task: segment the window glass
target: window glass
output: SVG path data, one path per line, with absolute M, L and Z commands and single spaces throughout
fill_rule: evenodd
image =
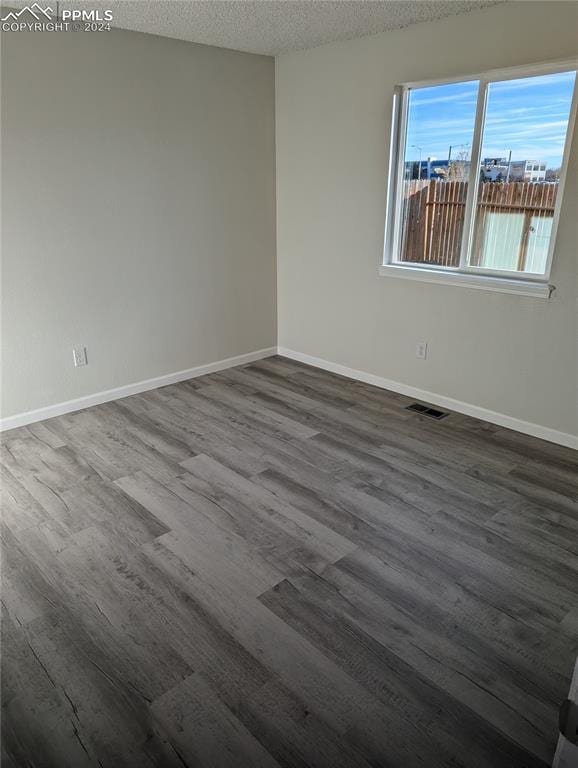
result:
M 576 73 L 569 72 L 489 83 L 481 157 L 501 157 L 500 174 L 489 174 L 482 161 L 477 198 L 471 266 L 518 272 L 545 274 L 553 220 Z M 517 169 L 525 163 L 532 174 L 521 176 Z M 540 165 L 544 166 L 544 176 L 539 175 Z
M 401 184 L 400 261 L 429 264 L 445 267 L 456 267 L 459 263 L 478 91 L 478 81 L 472 81 L 414 89 L 409 94 L 406 137 L 403 146 L 403 179 Z

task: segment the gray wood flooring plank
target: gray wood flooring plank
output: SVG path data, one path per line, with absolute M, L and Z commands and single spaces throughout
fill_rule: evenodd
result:
M 225 405 L 233 410 L 250 415 L 257 424 L 262 423 L 282 432 L 286 437 L 307 438 L 316 434 L 317 430 L 302 424 L 301 420 L 297 420 L 281 415 L 276 411 L 268 408 L 261 402 L 255 400 L 254 396 L 243 396 L 227 386 L 211 385 L 211 386 L 199 389 L 198 393 L 210 400 Z
M 341 768 L 367 768 L 374 763 L 363 755 L 363 745 L 355 745 L 355 735 L 346 741 L 309 707 L 306 702 L 293 693 L 277 679 L 273 679 L 245 700 L 239 714 L 248 728 L 258 736 L 260 740 L 281 765 L 294 766 L 301 768 L 333 766 Z M 382 758 L 382 764 L 387 766 L 387 758 Z
M 132 497 L 169 525 L 171 531 L 159 539 L 163 546 L 179 556 L 198 572 L 207 573 L 225 583 L 231 581 L 242 585 L 247 594 L 257 595 L 279 580 L 281 575 L 240 536 L 219 525 L 209 515 L 202 513 L 207 506 L 200 498 L 186 492 L 179 494 L 181 484 L 174 484 L 171 489 L 163 486 L 141 472 L 131 477 L 121 479 L 116 483 Z
M 335 531 L 284 502 L 266 489 L 224 467 L 209 457 L 200 455 L 183 463 L 188 473 L 213 485 L 220 493 L 234 495 L 235 499 L 244 503 L 252 509 L 253 514 L 260 514 L 270 520 L 276 529 L 290 536 L 303 545 L 306 550 L 310 551 L 324 564 L 334 562 L 355 549 L 355 545 Z M 187 483 L 186 476 L 183 482 Z
M 2 620 L 2 746 L 3 750 L 2 765 L 27 766 L 60 766 L 67 768 L 98 766 L 97 761 L 89 754 L 80 734 L 74 708 L 66 693 L 65 687 L 53 678 L 19 628 L 7 614 L 3 613 Z
M 443 566 L 438 567 L 432 553 L 417 547 L 414 541 L 387 529 L 375 527 L 359 516 L 352 515 L 353 504 L 343 503 L 339 498 L 339 490 L 333 492 L 328 488 L 320 492 L 312 479 L 304 487 L 295 480 L 269 469 L 254 479 L 280 495 L 294 505 L 323 520 L 331 519 L 336 527 L 358 545 L 360 550 L 371 554 L 388 564 L 390 577 L 396 576 L 399 583 L 404 585 L 415 601 L 421 592 L 426 603 L 435 602 L 444 607 L 450 617 L 454 615 L 456 605 L 460 605 L 460 617 L 478 634 L 485 637 L 493 648 L 493 653 L 500 653 L 504 648 L 516 655 L 520 654 L 530 673 L 539 660 L 528 653 L 531 645 L 545 636 L 545 627 L 538 633 L 534 627 L 528 627 L 510 614 L 512 606 L 517 600 L 510 592 L 506 597 L 503 609 L 473 594 L 458 583 L 460 571 L 456 569 L 454 580 L 443 576 L 446 572 Z
M 257 601 L 242 601 L 238 587 L 234 582 L 226 585 L 212 583 L 194 572 L 184 564 L 166 557 L 161 552 L 156 552 L 159 567 L 166 570 L 180 586 L 194 596 L 215 619 L 298 699 L 304 702 L 308 710 L 323 722 L 347 743 L 346 734 L 359 734 L 352 744 L 372 764 L 417 766 L 426 764 L 424 746 L 420 752 L 414 752 L 410 745 L 420 736 L 414 725 L 403 720 L 394 711 L 391 726 L 384 730 L 383 713 L 376 699 L 342 671 L 322 653 L 318 652 L 299 634 Z M 150 545 L 146 545 L 148 550 L 153 554 Z M 333 763 L 322 763 L 328 767 Z
M 541 486 L 533 482 L 529 482 L 524 478 L 511 473 L 489 476 L 485 468 L 476 467 L 467 470 L 467 474 L 473 477 L 513 491 L 528 502 L 532 504 L 542 505 L 554 510 L 559 511 L 578 518 L 578 502 L 571 498 L 548 487 Z
M 154 702 L 151 709 L 165 728 L 182 761 L 186 764 L 200 768 L 237 768 L 240 764 L 257 768 L 280 768 L 278 764 L 271 755 L 239 720 L 214 692 L 201 675 L 194 673 Z
M 460 703 L 479 715 L 495 730 L 503 733 L 506 738 L 512 739 L 539 758 L 550 756 L 554 745 L 551 734 L 555 729 L 556 712 L 546 704 L 534 702 L 532 715 L 528 718 L 526 710 L 528 703 L 526 697 L 515 689 L 510 679 L 505 687 L 498 671 L 488 668 L 483 657 L 477 656 L 466 647 L 457 645 L 440 636 L 433 627 L 408 615 L 407 604 L 403 607 L 378 595 L 374 588 L 364 586 L 358 575 L 351 577 L 347 570 L 334 566 L 325 576 L 340 594 L 341 612 L 382 645 L 388 648 L 434 684 L 452 696 L 456 703 Z M 516 698 L 524 703 L 521 709 L 511 703 Z M 511 764 L 525 766 L 526 762 L 522 759 Z M 470 748 L 470 739 L 464 739 L 464 743 Z M 542 717 L 547 710 L 548 718 Z
M 487 526 L 511 535 L 512 530 L 516 532 L 516 540 L 527 540 L 539 546 L 545 541 L 550 543 L 566 551 L 565 563 L 570 566 L 573 562 L 573 558 L 567 555 L 578 556 L 578 520 L 559 512 L 554 512 L 544 507 L 537 507 L 525 504 L 513 509 L 508 509 L 497 513 L 488 521 Z
M 336 486 L 324 477 L 311 473 L 306 477 L 308 488 L 314 488 L 324 499 L 347 505 L 366 521 L 387 534 L 381 542 L 381 549 L 388 559 L 402 568 L 407 564 L 418 572 L 428 572 L 435 583 L 442 584 L 449 581 L 471 584 L 473 590 L 511 613 L 523 616 L 536 627 L 557 625 L 575 598 L 574 592 L 564 584 L 556 591 L 544 589 L 544 582 L 529 569 L 520 573 L 508 562 L 497 558 L 483 548 L 473 547 L 458 536 L 450 535 L 449 529 L 439 530 L 438 525 L 428 514 L 409 505 L 392 495 L 373 488 L 356 488 L 342 481 Z M 495 577 L 500 571 L 503 575 L 503 581 Z M 560 601 L 561 595 L 565 595 L 565 600 Z
M 462 758 L 463 766 L 485 766 L 492 760 L 495 766 L 507 766 L 523 761 L 529 766 L 543 763 L 498 736 L 486 722 L 466 707 L 458 705 L 455 699 L 418 674 L 405 662 L 343 616 L 339 610 L 331 610 L 325 586 L 319 578 L 303 577 L 298 580 L 299 586 L 307 584 L 306 594 L 302 594 L 298 588 L 286 581 L 261 597 L 261 601 L 312 642 L 378 698 L 386 707 L 393 706 L 412 722 L 427 722 L 431 739 L 428 750 L 433 762 L 450 763 L 452 754 L 457 754 L 459 742 L 466 732 L 469 746 L 468 755 Z M 318 598 L 312 605 L 311 593 L 318 591 Z M 333 631 L 327 634 L 326 627 L 329 622 Z

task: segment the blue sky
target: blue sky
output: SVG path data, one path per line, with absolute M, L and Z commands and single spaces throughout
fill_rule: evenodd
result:
M 490 85 L 482 150 L 482 157 L 507 157 L 512 150 L 512 160 L 534 160 L 546 162 L 547 167 L 559 167 L 561 163 L 575 77 L 575 72 L 569 72 L 494 83 Z M 411 91 L 410 98 L 406 160 L 418 160 L 421 152 L 422 159 L 432 156 L 438 159 L 447 159 L 449 146 L 453 145 L 452 158 L 462 151 L 470 152 L 474 125 L 478 85 L 475 81 L 416 89 Z

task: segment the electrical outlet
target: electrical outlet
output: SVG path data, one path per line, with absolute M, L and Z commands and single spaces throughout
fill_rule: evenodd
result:
M 416 358 L 425 360 L 427 357 L 427 349 L 428 347 L 427 342 L 418 342 L 416 346 Z
M 87 358 L 87 354 L 86 347 L 82 346 L 73 348 L 73 362 L 75 367 L 79 367 L 86 366 L 88 362 Z

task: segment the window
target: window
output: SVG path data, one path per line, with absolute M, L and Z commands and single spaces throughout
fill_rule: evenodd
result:
M 570 64 L 489 74 L 456 82 L 399 86 L 395 93 L 384 262 L 379 271 L 383 274 L 545 296 L 549 295 L 548 281 L 576 103 L 576 66 Z

